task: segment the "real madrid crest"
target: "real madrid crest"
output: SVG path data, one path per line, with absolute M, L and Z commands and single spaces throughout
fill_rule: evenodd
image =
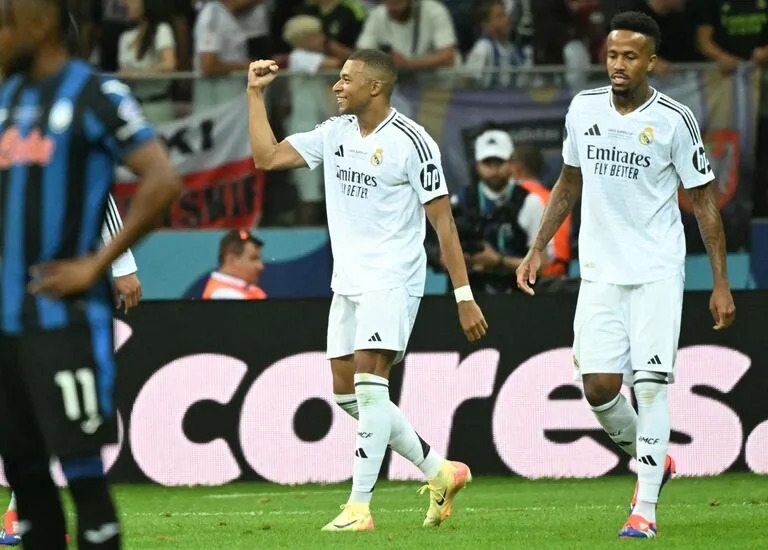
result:
M 377 148 L 372 156 L 371 155 L 370 161 L 373 166 L 380 166 L 383 162 L 383 149 L 381 148 Z
M 647 127 L 639 134 L 639 140 L 641 144 L 645 145 L 649 145 L 653 143 L 654 139 L 654 131 L 652 127 Z

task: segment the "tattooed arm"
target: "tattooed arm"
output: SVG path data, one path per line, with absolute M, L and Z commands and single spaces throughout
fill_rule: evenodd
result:
M 693 209 L 706 250 L 709 257 L 713 275 L 713 291 L 710 301 L 710 310 L 715 321 L 715 329 L 727 328 L 735 320 L 735 308 L 731 294 L 727 273 L 726 254 L 726 243 L 721 216 L 715 198 L 713 187 L 713 181 L 705 185 L 691 188 L 686 190 L 693 206 Z
M 553 189 L 533 245 L 517 270 L 517 281 L 518 287 L 528 294 L 533 296 L 534 292 L 530 285 L 535 283 L 537 274 L 543 263 L 546 253 L 547 245 L 563 222 L 572 211 L 581 194 L 583 183 L 581 169 L 565 164 L 562 169 L 561 174 Z

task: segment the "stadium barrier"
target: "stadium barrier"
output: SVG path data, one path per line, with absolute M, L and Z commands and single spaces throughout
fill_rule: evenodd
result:
M 234 481 L 266 480 L 286 484 L 344 481 L 351 477 L 355 422 L 333 404 L 330 373 L 324 354 L 328 299 L 309 300 L 269 300 L 262 302 L 147 302 L 116 323 L 116 347 L 120 349 L 117 399 L 121 429 L 121 443 L 103 450 L 112 480 L 119 482 L 154 482 L 165 485 L 216 485 Z M 591 477 L 629 472 L 633 466 L 598 427 L 572 378 L 571 327 L 576 295 L 564 294 L 528 298 L 518 295 L 481 298 L 481 303 L 491 328 L 480 346 L 467 343 L 460 332 L 453 301 L 435 297 L 424 299 L 404 363 L 392 371 L 391 398 L 404 410 L 420 434 L 441 453 L 468 462 L 476 474 L 540 477 Z M 728 471 L 768 472 L 768 349 L 764 319 L 768 306 L 768 291 L 736 292 L 738 319 L 730 331 L 713 332 L 707 293 L 686 293 L 676 381 L 670 392 L 673 431 L 671 448 L 682 475 L 713 475 Z M 418 471 L 398 457 L 386 460 L 382 472 L 390 479 L 417 479 Z

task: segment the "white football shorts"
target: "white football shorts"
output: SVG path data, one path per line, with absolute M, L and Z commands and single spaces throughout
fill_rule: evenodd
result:
M 612 373 L 623 374 L 623 383 L 629 386 L 633 385 L 633 371 L 643 370 L 666 373 L 670 383 L 674 381 L 675 366 L 680 329 L 684 282 L 683 273 L 662 280 L 636 285 L 618 285 L 582 280 L 580 288 L 574 322 L 574 379 L 580 381 L 583 374 L 598 373 Z
M 396 351 L 395 364 L 403 359 L 409 338 L 414 325 L 421 298 L 409 295 L 405 287 L 385 290 L 368 292 L 357 295 L 346 295 L 334 294 L 330 308 L 327 336 L 327 358 L 331 359 L 353 354 L 355 350 L 379 349 Z

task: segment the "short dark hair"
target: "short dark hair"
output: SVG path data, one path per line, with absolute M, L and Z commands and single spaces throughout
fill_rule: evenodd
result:
M 478 23 L 483 24 L 488 20 L 491 14 L 493 7 L 497 5 L 504 7 L 503 0 L 483 0 L 477 7 L 476 12 L 476 16 Z
M 623 30 L 635 32 L 642 34 L 653 41 L 652 50 L 654 54 L 658 51 L 661 43 L 661 32 L 658 23 L 651 17 L 643 12 L 635 11 L 628 11 L 617 14 L 611 21 L 610 31 Z
M 522 144 L 515 147 L 512 160 L 518 162 L 532 175 L 537 178 L 540 178 L 543 171 L 544 164 L 544 160 L 542 152 L 540 148 L 536 146 L 526 144 Z
M 391 89 L 387 92 L 390 94 L 397 80 L 397 70 L 391 55 L 380 50 L 374 49 L 360 49 L 352 53 L 348 58 L 349 61 L 362 61 L 365 65 L 377 77 L 374 79 L 379 79 L 391 82 Z
M 228 254 L 234 254 L 239 257 L 243 254 L 246 244 L 249 242 L 253 243 L 257 248 L 261 248 L 264 244 L 262 240 L 253 235 L 247 229 L 234 229 L 227 232 L 220 241 L 218 258 L 219 262 L 219 266 L 223 265 L 225 259 Z

